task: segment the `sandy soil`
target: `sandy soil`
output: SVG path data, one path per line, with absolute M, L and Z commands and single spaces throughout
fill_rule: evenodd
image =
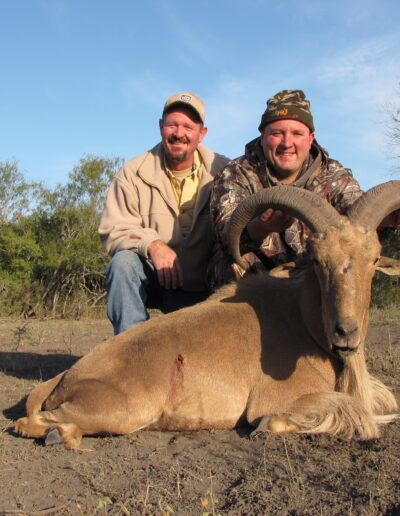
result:
M 57 514 L 78 515 L 111 514 L 248 515 L 252 514 L 303 515 L 400 515 L 400 421 L 383 428 L 381 438 L 369 441 L 345 441 L 324 436 L 279 436 L 267 434 L 251 439 L 248 428 L 232 431 L 168 432 L 144 431 L 121 437 L 83 438 L 82 445 L 87 451 L 70 452 L 59 446 L 43 446 L 42 442 L 20 438 L 12 433 L 13 420 L 24 414 L 23 398 L 38 381 L 50 378 L 73 364 L 78 358 L 96 344 L 112 335 L 108 321 L 79 322 L 55 321 L 18 321 L 0 320 L 0 416 L 1 420 L 0 447 L 0 514 Z M 400 322 L 371 324 L 368 339 L 368 362 L 371 371 L 393 389 L 400 401 Z

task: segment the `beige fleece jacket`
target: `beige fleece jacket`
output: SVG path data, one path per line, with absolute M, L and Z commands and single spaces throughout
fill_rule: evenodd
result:
M 159 239 L 174 249 L 178 256 L 183 270 L 184 282 L 183 290 L 194 291 L 206 290 L 206 267 L 211 255 L 214 241 L 214 232 L 211 224 L 209 210 L 209 198 L 213 177 L 226 166 L 228 158 L 213 152 L 201 143 L 198 148 L 202 161 L 199 174 L 200 182 L 194 210 L 191 230 L 186 239 L 182 236 L 178 218 L 179 209 L 171 183 L 164 169 L 163 150 L 162 144 L 160 143 L 152 149 L 126 163 L 114 177 L 108 192 L 99 228 L 99 235 L 106 250 L 111 255 L 120 250 L 130 249 L 148 259 L 147 248 L 152 241 Z

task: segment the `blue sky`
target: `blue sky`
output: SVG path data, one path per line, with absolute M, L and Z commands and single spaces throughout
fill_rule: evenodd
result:
M 0 0 L 0 46 L 1 68 L 0 93 L 0 161 L 15 160 L 28 180 L 44 182 L 51 187 L 65 182 L 74 167 L 85 154 L 128 159 L 145 151 L 159 141 L 158 122 L 164 101 L 172 93 L 191 90 L 205 100 L 208 131 L 204 144 L 232 158 L 242 155 L 245 143 L 258 135 L 257 127 L 267 99 L 281 89 L 303 89 L 310 100 L 319 143 L 328 149 L 330 155 L 351 169 L 364 189 L 400 175 L 399 163 L 389 158 L 395 151 L 388 146 L 386 133 L 387 107 L 394 101 L 400 104 L 400 2 L 396 0 L 204 0 L 186 3 L 163 0 Z

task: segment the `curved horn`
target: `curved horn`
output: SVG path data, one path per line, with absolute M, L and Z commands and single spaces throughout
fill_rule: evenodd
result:
M 269 208 L 278 209 L 283 211 L 299 219 L 303 222 L 315 233 L 324 233 L 329 226 L 342 227 L 344 222 L 343 218 L 325 199 L 310 191 L 287 185 L 279 185 L 274 187 L 265 189 L 245 199 L 233 212 L 229 223 L 228 236 L 228 243 L 230 252 L 236 262 L 245 269 L 248 269 L 248 264 L 242 260 L 240 252 L 240 236 L 249 221 Z
M 367 191 L 364 195 L 357 200 L 347 213 L 348 217 L 353 224 L 361 225 L 368 230 L 376 230 L 382 220 L 390 213 L 400 208 L 400 180 L 394 180 L 376 186 Z

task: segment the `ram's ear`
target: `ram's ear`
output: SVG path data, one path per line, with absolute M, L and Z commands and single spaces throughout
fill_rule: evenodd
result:
M 282 279 L 290 279 L 297 278 L 305 272 L 309 267 L 309 262 L 305 260 L 299 261 L 296 260 L 296 262 L 288 262 L 284 264 L 278 266 L 270 270 L 268 273 L 271 277 Z
M 400 275 L 400 261 L 395 259 L 382 256 L 381 256 L 376 266 L 376 269 L 388 275 L 392 275 L 395 276 Z

